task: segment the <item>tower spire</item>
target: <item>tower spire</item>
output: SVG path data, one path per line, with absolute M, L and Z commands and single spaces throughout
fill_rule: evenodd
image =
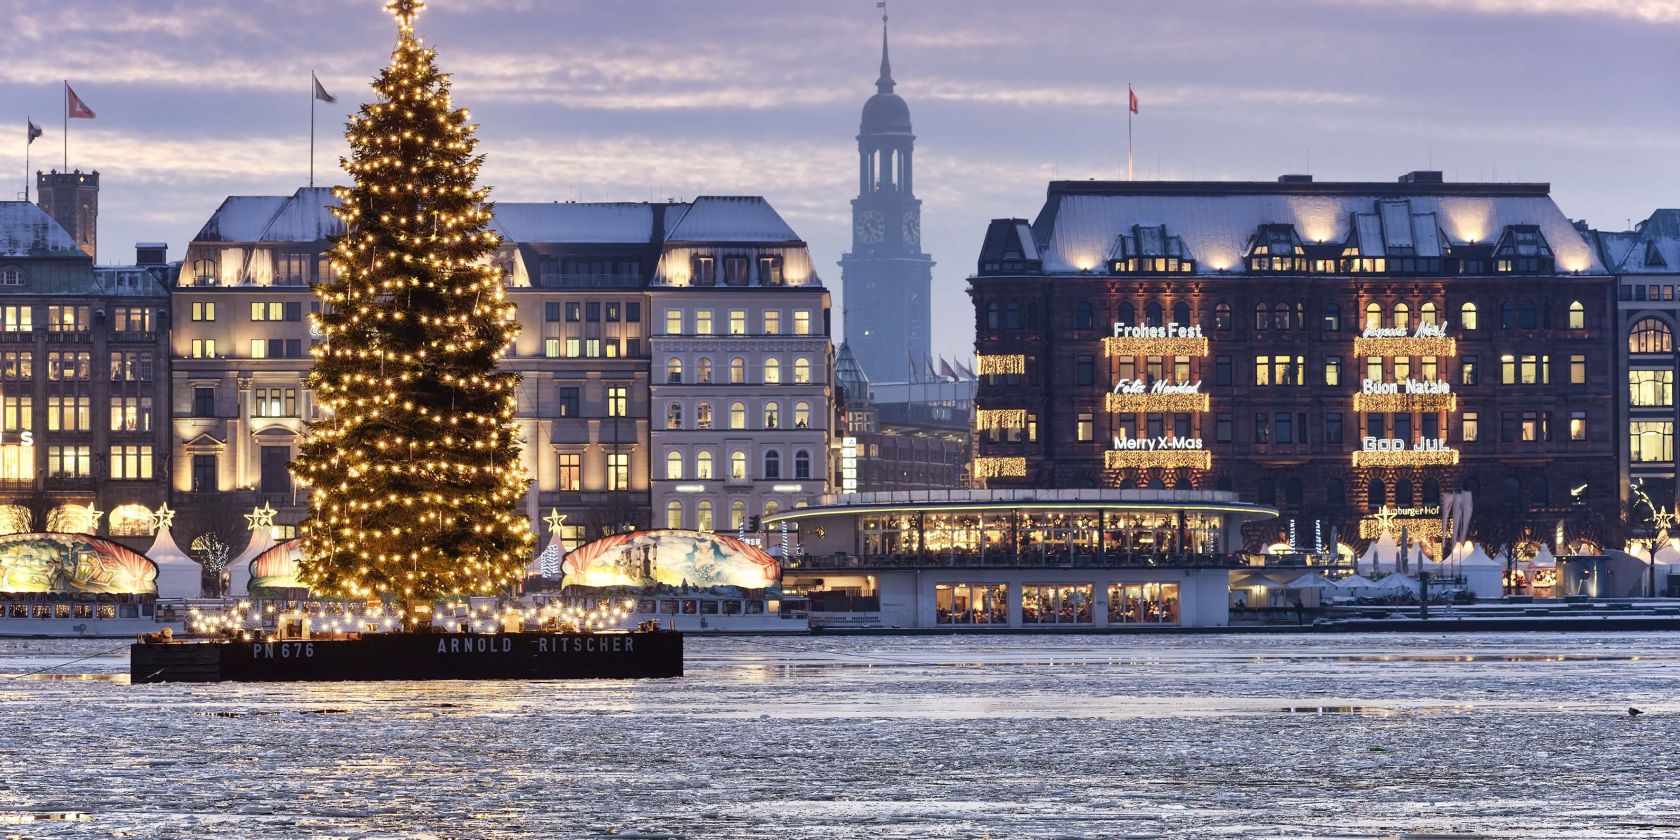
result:
M 880 75 L 876 83 L 879 93 L 890 93 L 894 91 L 895 83 L 892 77 L 888 49 L 888 19 L 885 2 L 878 2 L 877 7 L 883 10 L 882 18 L 882 55 L 880 69 Z

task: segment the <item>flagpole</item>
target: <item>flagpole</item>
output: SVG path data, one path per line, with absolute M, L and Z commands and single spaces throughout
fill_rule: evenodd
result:
M 1132 91 L 1132 86 L 1128 82 L 1128 101 L 1126 106 L 1128 125 L 1128 155 L 1127 178 L 1128 182 L 1133 181 L 1133 138 L 1132 121 L 1133 113 L 1131 105 Z
M 314 174 L 314 153 L 315 109 L 316 96 L 315 89 L 316 82 L 313 70 L 310 94 L 310 150 L 309 173 L 309 186 L 313 188 Z
M 68 160 L 68 110 L 69 90 L 67 80 L 64 80 L 64 108 L 63 129 L 64 133 L 63 142 L 63 172 L 69 173 Z
M 33 141 L 32 130 L 33 128 L 32 117 L 26 115 L 26 143 L 25 166 L 25 203 L 29 203 L 30 187 L 30 147 Z

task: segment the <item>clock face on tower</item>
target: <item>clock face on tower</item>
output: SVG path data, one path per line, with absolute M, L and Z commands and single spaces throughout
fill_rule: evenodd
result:
M 914 247 L 918 245 L 920 236 L 919 212 L 914 208 L 908 208 L 903 211 L 903 219 L 902 223 L 903 239 L 906 245 Z
M 860 243 L 869 244 L 879 244 L 885 239 L 886 224 L 884 215 L 878 210 L 866 210 L 858 214 L 856 221 L 856 237 Z

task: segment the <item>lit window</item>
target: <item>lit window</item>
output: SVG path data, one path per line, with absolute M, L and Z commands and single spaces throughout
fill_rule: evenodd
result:
M 665 478 L 669 480 L 681 480 L 683 477 L 683 457 L 681 453 L 676 451 L 670 451 L 666 457 L 666 473 Z
M 1573 301 L 1569 304 L 1568 315 L 1568 328 L 1574 330 L 1585 329 L 1585 309 L 1583 304 L 1579 301 Z
M 1588 439 L 1586 412 L 1577 410 L 1570 413 L 1569 430 L 1571 441 L 1584 441 Z
M 1479 412 L 1467 411 L 1462 414 L 1461 437 L 1464 442 L 1476 442 L 1479 438 Z
M 1673 421 L 1634 421 L 1629 424 L 1631 461 L 1639 463 L 1668 462 L 1673 461 L 1672 442 Z
M 1673 386 L 1674 370 L 1629 370 L 1628 375 L 1630 404 L 1635 407 L 1667 407 L 1673 405 Z
M 1076 422 L 1076 439 L 1080 442 L 1090 442 L 1094 440 L 1094 415 L 1089 412 L 1082 412 L 1077 415 Z
M 810 361 L 803 357 L 795 359 L 794 366 L 794 382 L 800 384 L 805 384 L 811 381 Z
M 682 331 L 683 320 L 681 310 L 666 310 L 666 334 L 674 336 L 681 335 Z
M 811 312 L 801 310 L 794 313 L 794 327 L 793 334 L 802 336 L 810 334 L 810 319 Z
M 1478 329 L 1477 308 L 1474 303 L 1466 302 L 1461 305 L 1459 319 L 1461 328 L 1466 331 L 1474 331 Z
M 763 380 L 764 384 L 780 384 L 781 380 L 780 369 L 780 363 L 778 359 L 774 357 L 765 359 L 763 371 Z

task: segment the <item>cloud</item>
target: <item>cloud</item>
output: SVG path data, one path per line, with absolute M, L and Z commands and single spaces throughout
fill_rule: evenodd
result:
M 1442 10 L 1456 12 L 1468 11 L 1491 15 L 1544 15 L 1609 17 L 1663 24 L 1680 23 L 1680 0 L 1331 0 L 1338 4 L 1389 8 Z

